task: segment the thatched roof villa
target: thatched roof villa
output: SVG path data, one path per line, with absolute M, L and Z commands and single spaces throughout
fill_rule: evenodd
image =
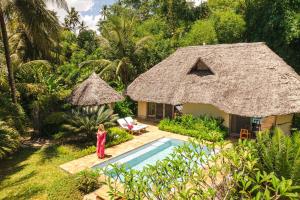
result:
M 112 88 L 95 73 L 93 73 L 90 77 L 77 86 L 75 88 L 72 92 L 72 93 L 69 100 L 71 104 L 79 106 L 94 106 L 98 105 L 109 104 L 120 101 L 124 100 L 124 97 Z
M 195 115 L 201 115 L 205 114 L 223 118 L 225 126 L 229 127 L 229 131 L 238 133 L 241 128 L 251 127 L 254 122 L 261 123 L 262 129 L 269 128 L 275 124 L 282 128 L 285 132 L 289 132 L 293 114 L 300 112 L 300 78 L 297 73 L 267 46 L 263 43 L 240 43 L 236 44 L 229 44 L 198 46 L 194 46 L 181 48 L 164 60 L 146 72 L 140 75 L 127 89 L 127 93 L 133 100 L 138 101 L 138 115 L 142 118 L 153 118 L 160 119 L 164 117 L 173 117 L 175 109 L 180 108 L 182 113 L 187 113 Z

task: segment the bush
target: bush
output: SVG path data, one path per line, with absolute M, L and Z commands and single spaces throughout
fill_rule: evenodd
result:
M 65 176 L 67 177 L 63 177 L 56 180 L 47 191 L 49 200 L 54 200 L 77 199 L 81 199 L 83 198 L 81 193 L 78 189 L 76 183 L 75 177 L 73 176 Z
M 103 173 L 107 174 L 106 181 L 110 189 L 109 193 L 112 200 L 117 197 L 121 199 L 218 199 L 299 199 L 299 195 L 296 191 L 297 187 L 292 180 L 278 177 L 273 173 L 268 173 L 259 170 L 253 142 L 246 141 L 240 142 L 236 146 L 229 148 L 223 143 L 219 143 L 217 147 L 216 143 L 206 144 L 200 141 L 192 141 L 182 146 L 175 148 L 174 152 L 166 158 L 153 165 L 148 165 L 139 171 L 126 169 L 126 166 L 110 165 L 113 168 L 103 169 Z
M 88 170 L 84 170 L 86 171 L 79 172 L 76 177 L 76 185 L 79 191 L 80 191 L 85 194 L 92 192 L 100 187 L 100 184 L 98 180 L 99 174 L 97 171 Z
M 300 134 L 296 133 L 292 136 L 285 135 L 279 128 L 275 128 L 273 137 L 270 133 L 270 131 L 266 131 L 262 132 L 257 135 L 257 141 L 256 145 L 259 161 L 260 167 L 265 171 L 269 173 L 274 172 L 277 177 L 283 177 L 287 179 L 292 179 L 295 183 L 300 185 Z
M 134 114 L 135 109 L 136 111 L 136 106 L 134 102 L 128 98 L 127 97 L 124 101 L 118 102 L 115 104 L 114 110 L 116 114 L 117 113 L 118 114 L 120 118 L 128 117 L 129 116 L 133 116 Z
M 117 127 L 113 127 L 113 128 L 108 129 L 107 134 L 106 143 L 106 147 L 109 147 L 123 143 L 129 140 L 133 139 L 133 136 L 126 131 Z
M 20 145 L 19 133 L 14 129 L 12 127 L 8 126 L 6 122 L 2 121 L 0 121 L 0 159 L 2 159 L 8 155 L 16 151 Z
M 171 132 L 189 136 L 204 139 L 210 141 L 219 141 L 223 139 L 227 136 L 228 132 L 226 128 L 222 125 L 224 119 L 210 117 L 206 116 L 193 117 L 192 115 L 184 115 L 180 117 L 176 117 L 175 119 L 164 119 L 160 121 L 159 125 L 159 129 Z
M 106 128 L 111 127 L 116 124 L 116 120 L 118 119 L 118 115 L 117 114 L 113 114 L 113 110 L 108 108 L 105 106 L 88 106 L 84 107 L 77 107 L 76 109 L 72 109 L 71 113 L 69 113 L 66 117 L 66 122 L 63 126 L 63 127 L 67 132 L 81 136 L 85 138 L 94 138 L 97 131 L 100 124 L 103 124 Z

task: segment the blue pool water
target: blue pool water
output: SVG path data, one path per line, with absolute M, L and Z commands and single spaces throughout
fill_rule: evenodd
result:
M 91 168 L 95 169 L 102 168 L 114 163 L 123 164 L 125 164 L 126 168 L 129 169 L 141 170 L 147 165 L 154 165 L 158 160 L 162 160 L 172 153 L 175 147 L 181 145 L 185 142 L 184 141 L 175 139 L 167 138 L 163 138 L 147 144 L 128 152 L 118 156 L 100 164 L 96 165 Z

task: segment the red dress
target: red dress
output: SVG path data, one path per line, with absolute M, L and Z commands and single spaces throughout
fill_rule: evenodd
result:
M 106 135 L 106 131 L 100 132 L 98 130 L 97 135 L 97 154 L 98 158 L 104 158 L 105 156 L 105 147 Z

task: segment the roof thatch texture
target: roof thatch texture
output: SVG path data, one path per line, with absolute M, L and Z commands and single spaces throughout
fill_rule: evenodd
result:
M 70 97 L 70 100 L 71 104 L 75 105 L 84 106 L 90 106 L 101 105 L 116 102 L 121 101 L 125 98 L 117 92 L 112 88 L 96 74 L 94 72 L 90 77 L 77 86 L 73 91 Z
M 127 93 L 133 100 L 171 104 L 198 103 L 211 104 L 228 113 L 244 116 L 253 116 L 260 117 L 300 112 L 300 79 L 297 73 L 277 55 L 263 43 L 240 43 L 236 44 L 229 44 L 198 46 L 194 46 L 181 48 L 164 60 L 137 78 L 127 89 Z M 204 76 L 198 73 L 193 73 L 194 66 L 200 62 L 200 64 L 208 67 L 213 74 Z

